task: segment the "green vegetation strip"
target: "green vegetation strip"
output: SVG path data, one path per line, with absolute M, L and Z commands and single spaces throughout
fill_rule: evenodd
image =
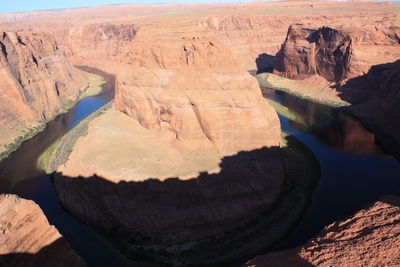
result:
M 72 151 L 73 147 L 79 138 L 87 133 L 90 122 L 95 118 L 101 115 L 108 109 L 112 107 L 114 101 L 112 100 L 100 109 L 93 113 L 83 120 L 75 127 L 62 137 L 50 146 L 39 158 L 37 164 L 38 168 L 43 170 L 47 173 L 50 174 L 56 171 L 59 166 L 65 163 L 68 159 Z
M 53 120 L 58 116 L 66 112 L 73 107 L 79 103 L 79 101 L 86 97 L 96 95 L 100 93 L 102 89 L 102 85 L 106 82 L 101 76 L 89 76 L 89 82 L 87 86 L 83 92 L 79 95 L 78 99 L 74 101 L 70 100 L 64 104 L 64 105 L 57 114 L 52 117 L 47 119 L 42 123 L 38 126 L 33 128 L 29 128 L 25 131 L 23 135 L 16 137 L 13 142 L 3 146 L 5 150 L 0 152 L 0 161 L 8 157 L 10 154 L 18 149 L 24 141 L 26 141 L 30 139 L 42 131 L 46 128 L 46 124 Z

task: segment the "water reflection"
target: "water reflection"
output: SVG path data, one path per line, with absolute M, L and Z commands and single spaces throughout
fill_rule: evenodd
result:
M 102 86 L 103 90 L 99 95 L 92 97 L 88 97 L 84 99 L 76 106 L 66 113 L 59 116 L 46 125 L 46 129 L 29 140 L 25 142 L 14 152 L 7 158 L 0 162 L 0 193 L 12 193 L 12 188 L 22 181 L 42 176 L 44 173 L 36 168 L 36 161 L 41 154 L 54 142 L 79 123 L 83 119 L 113 99 L 113 93 L 114 77 L 101 72 L 97 70 L 86 67 L 80 67 L 84 70 L 96 74 L 101 75 L 106 79 L 106 83 Z M 25 190 L 34 190 L 35 183 L 31 186 L 25 186 Z
M 300 101 L 299 98 L 283 93 L 278 92 L 275 96 L 275 91 L 267 89 L 263 89 L 264 96 L 277 102 L 286 107 L 295 115 L 295 119 L 290 119 L 289 122 L 290 127 L 299 131 L 308 133 L 321 142 L 328 145 L 332 148 L 341 151 L 351 153 L 375 155 L 385 155 L 381 148 L 377 145 L 376 141 L 375 134 L 370 132 L 357 120 L 351 116 L 340 111 L 340 110 L 316 103 L 309 101 Z

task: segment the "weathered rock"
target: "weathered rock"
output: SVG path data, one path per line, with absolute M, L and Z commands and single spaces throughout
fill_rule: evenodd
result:
M 118 56 L 129 44 L 133 39 L 136 33 L 136 26 L 133 24 L 85 24 L 72 27 L 62 33 L 57 33 L 56 38 L 62 42 L 66 42 L 63 44 L 66 56 L 69 61 L 75 64 L 91 66 L 100 69 L 109 73 L 116 73 L 118 66 Z
M 398 266 L 400 263 L 400 252 L 399 248 L 400 244 L 400 198 L 393 196 L 381 197 L 381 200 L 363 209 L 352 216 L 344 220 L 335 222 L 325 228 L 315 237 L 306 244 L 297 248 L 278 252 L 271 253 L 257 257 L 247 262 L 244 266 L 262 267 L 297 266 L 328 266 L 332 267 L 343 266 Z
M 39 34 L 31 32 L 2 32 L 0 39 L 0 79 L 1 83 L 0 88 L 1 92 L 0 97 L 0 131 L 4 137 L 0 143 L 0 152 L 4 145 L 11 142 L 24 131 L 35 126 L 60 112 L 69 101 L 73 101 L 77 99 L 80 92 L 88 86 L 87 74 L 75 68 L 67 62 L 62 52 L 53 38 L 47 34 Z
M 73 251 L 67 242 L 57 230 L 55 227 L 50 225 L 39 206 L 32 201 L 25 200 L 13 195 L 0 194 L 0 265 L 5 266 L 86 266 L 85 262 Z
M 280 124 L 276 113 L 263 98 L 256 80 L 248 73 L 241 69 L 228 50 L 211 32 L 193 28 L 181 29 L 172 31 L 168 28 L 157 32 L 146 29 L 139 32 L 117 74 L 117 81 L 115 98 L 116 108 L 134 118 L 145 128 L 169 128 L 176 136 L 175 144 L 180 146 L 184 149 L 197 150 L 210 143 L 222 154 L 228 154 L 243 150 L 249 150 L 263 147 L 278 146 L 280 141 Z M 159 40 L 155 44 L 150 40 Z
M 304 79 L 310 76 L 317 74 L 323 77 L 330 82 L 339 83 L 358 76 L 368 71 L 371 66 L 377 63 L 382 63 L 389 62 L 400 57 L 399 46 L 399 39 L 396 33 L 397 28 L 389 27 L 375 26 L 375 28 L 367 27 L 340 27 L 336 29 L 328 27 L 324 27 L 317 29 L 308 27 L 302 24 L 293 24 L 289 29 L 286 39 L 280 51 L 277 53 L 274 68 L 274 73 L 278 74 L 291 79 Z M 366 51 L 372 51 L 366 55 Z

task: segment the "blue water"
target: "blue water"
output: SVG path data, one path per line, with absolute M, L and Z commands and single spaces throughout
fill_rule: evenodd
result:
M 73 108 L 66 113 L 59 116 L 47 125 L 44 131 L 22 144 L 20 148 L 0 163 L 0 193 L 11 193 L 23 198 L 35 201 L 42 209 L 50 223 L 55 226 L 68 242 L 75 251 L 84 259 L 89 266 L 127 266 L 129 263 L 124 256 L 111 245 L 108 241 L 89 226 L 79 222 L 63 209 L 59 203 L 51 181 L 51 177 L 36 167 L 36 160 L 51 144 L 60 138 L 82 120 L 114 98 L 114 77 L 94 69 L 84 68 L 84 70 L 101 75 L 106 79 L 106 83 L 102 87 L 102 91 L 99 95 L 85 98 L 81 101 Z
M 292 233 L 273 249 L 277 250 L 291 248 L 305 243 L 326 226 L 337 220 L 341 219 L 354 213 L 365 205 L 378 200 L 382 195 L 400 194 L 400 165 L 394 158 L 387 155 L 375 144 L 374 139 L 364 137 L 374 136 L 351 117 L 337 110 L 301 99 L 282 93 L 277 94 L 272 91 L 265 91 L 264 96 L 286 106 L 296 114 L 300 110 L 307 111 L 302 116 L 308 119 L 305 127 L 300 131 L 297 123 L 279 115 L 282 129 L 305 144 L 313 152 L 320 163 L 321 175 L 316 188 L 312 196 L 312 203 L 301 221 Z M 353 134 L 358 133 L 360 137 L 355 139 L 356 144 L 352 146 L 346 146 L 346 134 Z M 339 136 L 334 138 L 335 144 L 329 142 L 329 138 L 320 133 L 330 136 Z M 308 107 L 305 109 L 297 107 Z

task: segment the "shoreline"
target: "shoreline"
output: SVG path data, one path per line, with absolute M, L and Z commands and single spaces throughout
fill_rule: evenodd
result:
M 268 77 L 271 75 L 284 79 L 291 81 L 294 83 L 298 82 L 295 80 L 291 80 L 277 76 L 273 74 L 267 73 L 263 73 L 261 74 L 257 74 L 256 77 L 261 89 L 264 88 L 286 93 L 294 96 L 334 108 L 336 108 L 342 111 L 360 121 L 363 126 L 369 131 L 375 133 L 376 141 L 381 147 L 385 152 L 397 159 L 398 162 L 400 162 L 400 152 L 395 148 L 399 146 L 399 141 L 395 137 L 384 131 L 381 125 L 364 114 L 360 114 L 355 110 L 352 107 L 358 106 L 357 105 L 353 106 L 345 101 L 337 101 L 333 96 L 330 100 L 328 95 L 324 95 L 328 99 L 322 99 L 316 98 L 310 95 L 307 95 L 296 89 L 290 88 L 279 87 L 268 81 Z M 317 90 L 315 87 L 313 90 Z
M 38 126 L 24 129 L 20 131 L 23 135 L 22 134 L 15 137 L 13 142 L 4 145 L 5 150 L 1 151 L 0 149 L 0 162 L 8 157 L 21 146 L 23 142 L 27 141 L 35 136 L 41 132 L 46 128 L 47 124 L 55 119 L 59 116 L 66 113 L 75 106 L 84 98 L 96 95 L 100 93 L 101 89 L 101 85 L 106 82 L 102 77 L 97 75 L 93 76 L 95 74 L 91 74 L 88 78 L 88 85 L 84 89 L 80 91 L 78 96 L 76 100 L 71 100 L 67 101 L 59 111 L 53 116 L 41 122 L 37 122 Z

